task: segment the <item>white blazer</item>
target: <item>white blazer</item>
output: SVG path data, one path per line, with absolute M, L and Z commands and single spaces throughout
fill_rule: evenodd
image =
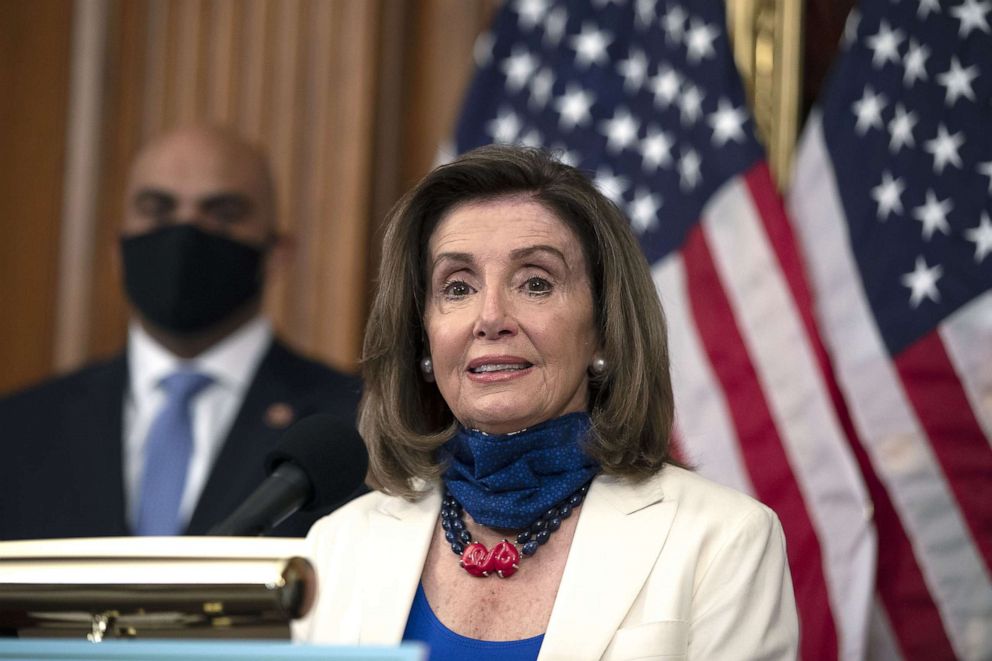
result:
M 595 659 L 795 659 L 798 640 L 798 622 L 781 526 L 774 512 L 749 497 L 678 468 L 666 467 L 659 475 L 639 484 L 604 476 L 596 477 L 584 502 L 539 657 L 539 661 Z M 307 538 L 318 577 L 318 598 L 309 615 L 294 626 L 294 639 L 330 644 L 397 644 L 401 640 L 439 514 L 441 496 L 435 488 L 415 503 L 377 493 L 368 494 L 315 523 Z

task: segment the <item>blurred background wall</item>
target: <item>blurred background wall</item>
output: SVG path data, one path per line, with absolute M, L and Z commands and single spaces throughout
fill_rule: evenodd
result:
M 0 394 L 119 350 L 124 340 L 126 313 L 115 259 L 126 167 L 138 147 L 149 138 L 175 125 L 204 120 L 227 124 L 269 149 L 276 177 L 281 229 L 295 238 L 296 252 L 289 269 L 270 287 L 268 309 L 281 333 L 299 348 L 346 370 L 356 371 L 363 326 L 377 262 L 380 223 L 393 202 L 431 166 L 456 117 L 461 97 L 472 72 L 472 46 L 499 3 L 495 0 L 75 0 L 0 0 L 0 341 Z M 851 0 L 808 0 L 805 4 L 803 108 L 809 107 L 829 66 Z

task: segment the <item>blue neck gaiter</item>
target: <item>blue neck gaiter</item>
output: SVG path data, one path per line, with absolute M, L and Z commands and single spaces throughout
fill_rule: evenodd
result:
M 590 480 L 599 470 L 599 465 L 582 451 L 582 444 L 591 426 L 591 421 L 587 413 L 578 411 L 518 432 L 502 435 L 488 435 L 477 430 L 460 429 L 452 439 L 439 448 L 439 458 L 450 464 L 443 478 L 448 489 L 475 521 L 491 528 L 523 528 L 531 524 L 549 509 L 573 493 Z

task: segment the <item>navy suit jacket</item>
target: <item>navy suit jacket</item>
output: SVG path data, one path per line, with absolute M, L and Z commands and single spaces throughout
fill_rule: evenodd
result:
M 0 539 L 124 536 L 133 534 L 127 523 L 122 454 L 122 427 L 123 405 L 128 376 L 126 354 L 46 382 L 0 400 Z M 359 380 L 302 357 L 276 339 L 261 362 L 230 431 L 216 459 L 185 534 L 203 534 L 231 513 L 265 479 L 264 456 L 277 444 L 289 423 L 314 413 L 332 413 L 353 424 L 361 387 Z M 293 515 L 273 531 L 273 535 L 302 536 L 323 512 Z M 273 405 L 281 409 L 283 415 L 272 415 Z

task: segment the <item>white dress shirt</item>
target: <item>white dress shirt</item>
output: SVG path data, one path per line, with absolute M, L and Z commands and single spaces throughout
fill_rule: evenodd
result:
M 150 426 L 165 402 L 165 395 L 160 386 L 162 379 L 180 369 L 196 371 L 210 376 L 214 381 L 196 396 L 192 404 L 193 448 L 179 514 L 181 525 L 188 524 L 215 460 L 240 408 L 258 366 L 271 344 L 273 333 L 270 322 L 262 317 L 258 317 L 197 357 L 187 360 L 175 356 L 157 342 L 136 322 L 130 325 L 128 337 L 129 388 L 125 395 L 123 417 L 123 455 L 128 521 L 132 528 L 136 523 L 145 459 L 145 442 Z

